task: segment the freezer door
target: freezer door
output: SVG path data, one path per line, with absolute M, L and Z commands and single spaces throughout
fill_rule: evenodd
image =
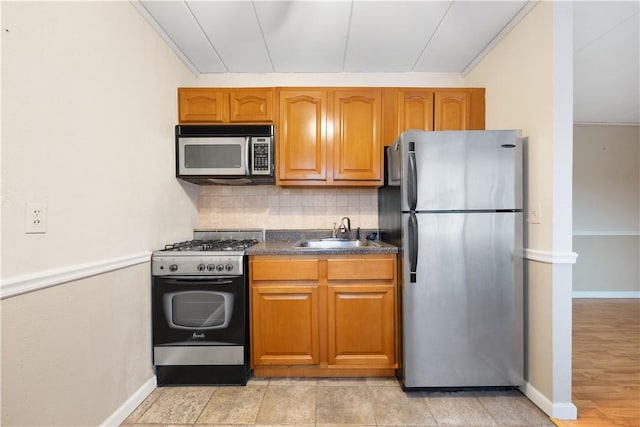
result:
M 522 142 L 519 131 L 512 130 L 502 131 L 451 131 L 437 132 L 407 131 L 400 135 L 398 152 L 402 153 L 402 210 L 406 212 L 411 210 L 422 211 L 467 210 L 522 210 Z
M 402 214 L 403 235 L 402 342 L 402 378 L 405 388 L 437 387 L 520 386 L 523 382 L 523 297 L 522 246 L 522 213 L 483 213 L 468 213 Z M 410 239 L 410 228 L 417 232 L 417 238 Z M 413 259 L 416 266 L 412 272 Z

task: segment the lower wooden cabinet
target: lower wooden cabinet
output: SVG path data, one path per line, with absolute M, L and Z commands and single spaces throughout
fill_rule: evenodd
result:
M 288 365 L 315 364 L 319 363 L 318 335 L 318 287 L 313 285 L 309 286 L 275 286 L 253 288 L 251 295 L 254 309 L 252 320 L 254 327 L 252 346 L 255 363 L 261 365 Z
M 395 361 L 394 340 L 394 287 L 390 285 L 370 285 L 356 286 L 348 284 L 328 287 L 327 313 L 328 327 L 328 364 L 333 365 L 341 365 L 394 366 Z
M 381 255 L 271 256 L 254 256 L 250 257 L 251 321 L 251 342 L 252 366 L 256 376 L 393 376 L 397 363 L 396 255 Z

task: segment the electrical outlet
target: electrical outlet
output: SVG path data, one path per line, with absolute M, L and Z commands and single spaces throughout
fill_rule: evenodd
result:
M 529 220 L 530 224 L 540 224 L 541 222 L 541 212 L 540 207 L 537 203 L 536 205 L 533 205 L 530 209 Z
M 26 204 L 25 225 L 25 233 L 46 233 L 47 217 L 47 204 L 42 202 L 29 202 Z

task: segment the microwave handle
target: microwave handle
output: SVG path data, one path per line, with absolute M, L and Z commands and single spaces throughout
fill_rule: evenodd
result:
M 253 149 L 250 136 L 246 136 L 248 137 L 245 137 L 246 157 L 245 166 L 245 175 L 248 176 L 252 174 L 251 172 L 252 164 L 252 155 Z

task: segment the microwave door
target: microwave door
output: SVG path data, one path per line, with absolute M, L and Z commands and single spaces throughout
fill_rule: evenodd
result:
M 183 137 L 178 139 L 179 175 L 192 176 L 202 175 L 213 176 L 247 176 L 248 167 L 247 156 L 247 137 Z

